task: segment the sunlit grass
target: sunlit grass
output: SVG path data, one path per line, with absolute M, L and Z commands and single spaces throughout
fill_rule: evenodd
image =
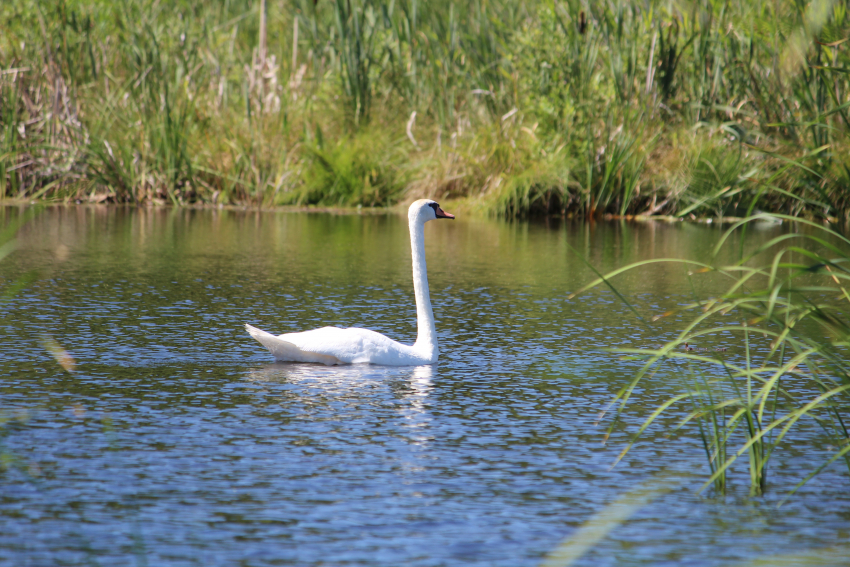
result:
M 0 197 L 145 203 L 232 203 L 345 202 L 381 206 L 419 195 L 479 199 L 490 212 L 511 217 L 532 214 L 654 214 L 742 216 L 748 208 L 829 217 L 844 217 L 849 209 L 850 60 L 845 41 L 850 35 L 850 20 L 844 3 L 821 0 L 803 5 L 788 0 L 636 4 L 622 0 L 546 3 L 358 0 L 285 4 L 233 0 L 215 5 L 140 0 L 118 3 L 25 0 L 0 6 L 3 29 L 0 38 Z M 381 167 L 379 178 L 344 167 L 316 168 L 318 155 Z M 370 137 L 379 143 L 365 147 L 356 141 Z
M 846 285 L 850 275 L 850 240 L 820 224 L 797 220 L 807 226 L 806 232 L 790 232 L 769 241 L 730 265 L 716 265 L 713 259 L 706 263 L 679 260 L 692 271 L 691 277 L 712 273 L 729 282 L 728 290 L 719 297 L 700 299 L 654 318 L 662 318 L 677 313 L 692 313 L 692 318 L 673 339 L 658 349 L 618 349 L 645 362 L 630 383 L 616 394 L 613 428 L 639 384 L 647 387 L 647 380 L 661 371 L 681 383 L 681 392 L 662 403 L 647 417 L 617 459 L 622 459 L 640 436 L 664 414 L 678 412 L 681 418 L 672 431 L 693 432 L 702 440 L 711 474 L 702 488 L 713 486 L 718 493 L 727 492 L 729 470 L 743 458 L 747 463 L 750 494 L 762 494 L 767 488 L 769 462 L 793 429 L 803 423 L 815 423 L 834 453 L 789 491 L 789 496 L 834 461 L 842 461 L 850 472 L 850 437 L 845 416 L 850 403 L 850 360 L 846 357 L 850 339 L 850 323 L 846 315 L 850 300 Z M 772 220 L 795 221 L 787 216 L 759 215 L 734 224 L 715 247 L 715 256 L 754 223 Z M 677 260 L 661 259 L 623 267 L 592 282 L 579 292 L 603 283 L 617 288 L 612 279 L 620 273 L 656 263 Z M 725 348 L 696 348 L 690 345 L 724 336 Z M 733 315 L 740 320 L 725 324 L 725 315 Z M 617 294 L 634 310 L 625 297 Z

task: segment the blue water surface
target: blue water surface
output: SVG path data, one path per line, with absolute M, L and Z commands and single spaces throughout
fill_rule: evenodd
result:
M 0 565 L 303 566 L 533 566 L 617 497 L 661 474 L 673 474 L 672 490 L 641 508 L 579 558 L 578 565 L 723 565 L 763 556 L 834 546 L 850 537 L 850 495 L 847 470 L 834 463 L 780 509 L 776 506 L 792 487 L 833 452 L 814 423 L 802 423 L 770 462 L 768 495 L 749 497 L 746 460 L 733 467 L 729 496 L 698 491 L 708 474 L 705 452 L 693 428 L 666 436 L 684 413 L 673 413 L 647 432 L 615 467 L 614 462 L 632 434 L 660 401 L 682 390 L 682 375 L 667 367 L 636 389 L 627 410 L 605 440 L 615 412 L 602 413 L 641 365 L 604 349 L 655 346 L 675 336 L 691 315 L 682 312 L 644 326 L 615 294 L 603 286 L 570 299 L 568 295 L 596 277 L 574 250 L 603 272 L 643 259 L 667 257 L 705 258 L 722 232 L 718 227 L 660 223 L 501 222 L 481 219 L 433 222 L 425 229 L 429 276 L 442 354 L 437 365 L 405 368 L 279 364 L 243 331 L 244 322 L 278 334 L 328 325 L 367 327 L 409 344 L 417 335 L 405 215 L 56 207 L 45 210 L 20 231 L 18 251 L 0 263 L 0 284 L 7 286 L 30 273 L 34 280 L 0 310 L 0 444 Z M 657 314 L 724 289 L 714 275 L 693 276 L 680 264 L 662 264 L 620 275 L 614 283 L 640 313 Z M 747 247 L 754 247 L 788 228 L 773 225 L 750 231 Z M 735 336 L 712 338 L 735 359 L 745 352 Z M 74 372 L 61 369 L 54 344 L 74 358 Z M 9 223 L 20 211 L 7 207 L 0 218 Z

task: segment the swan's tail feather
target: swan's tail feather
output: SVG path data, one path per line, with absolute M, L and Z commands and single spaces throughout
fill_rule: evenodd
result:
M 245 324 L 246 329 L 250 335 L 268 349 L 275 358 L 280 361 L 299 362 L 316 362 L 328 365 L 343 364 L 337 357 L 330 355 L 302 350 L 294 344 L 247 324 Z

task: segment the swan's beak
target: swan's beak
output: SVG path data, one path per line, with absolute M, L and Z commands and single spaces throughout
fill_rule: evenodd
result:
M 436 210 L 436 217 L 438 218 L 442 218 L 455 219 L 455 216 L 442 210 L 439 206 Z

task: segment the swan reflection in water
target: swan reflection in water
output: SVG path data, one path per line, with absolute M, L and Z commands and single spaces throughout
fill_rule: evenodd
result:
M 378 403 L 388 392 L 394 399 L 406 402 L 396 406 L 396 414 L 404 418 L 404 426 L 412 430 L 410 440 L 417 444 L 427 443 L 432 437 L 425 432 L 431 418 L 427 405 L 428 397 L 433 389 L 433 380 L 436 374 L 436 365 L 424 365 L 412 367 L 397 367 L 360 364 L 341 366 L 327 366 L 319 364 L 289 363 L 274 363 L 248 372 L 245 379 L 258 385 L 289 385 L 286 391 L 264 386 L 265 394 L 273 396 L 278 395 L 286 399 L 286 404 L 293 403 L 297 398 L 299 405 L 308 406 L 323 405 L 330 401 L 337 401 L 341 398 L 353 402 L 374 401 Z

